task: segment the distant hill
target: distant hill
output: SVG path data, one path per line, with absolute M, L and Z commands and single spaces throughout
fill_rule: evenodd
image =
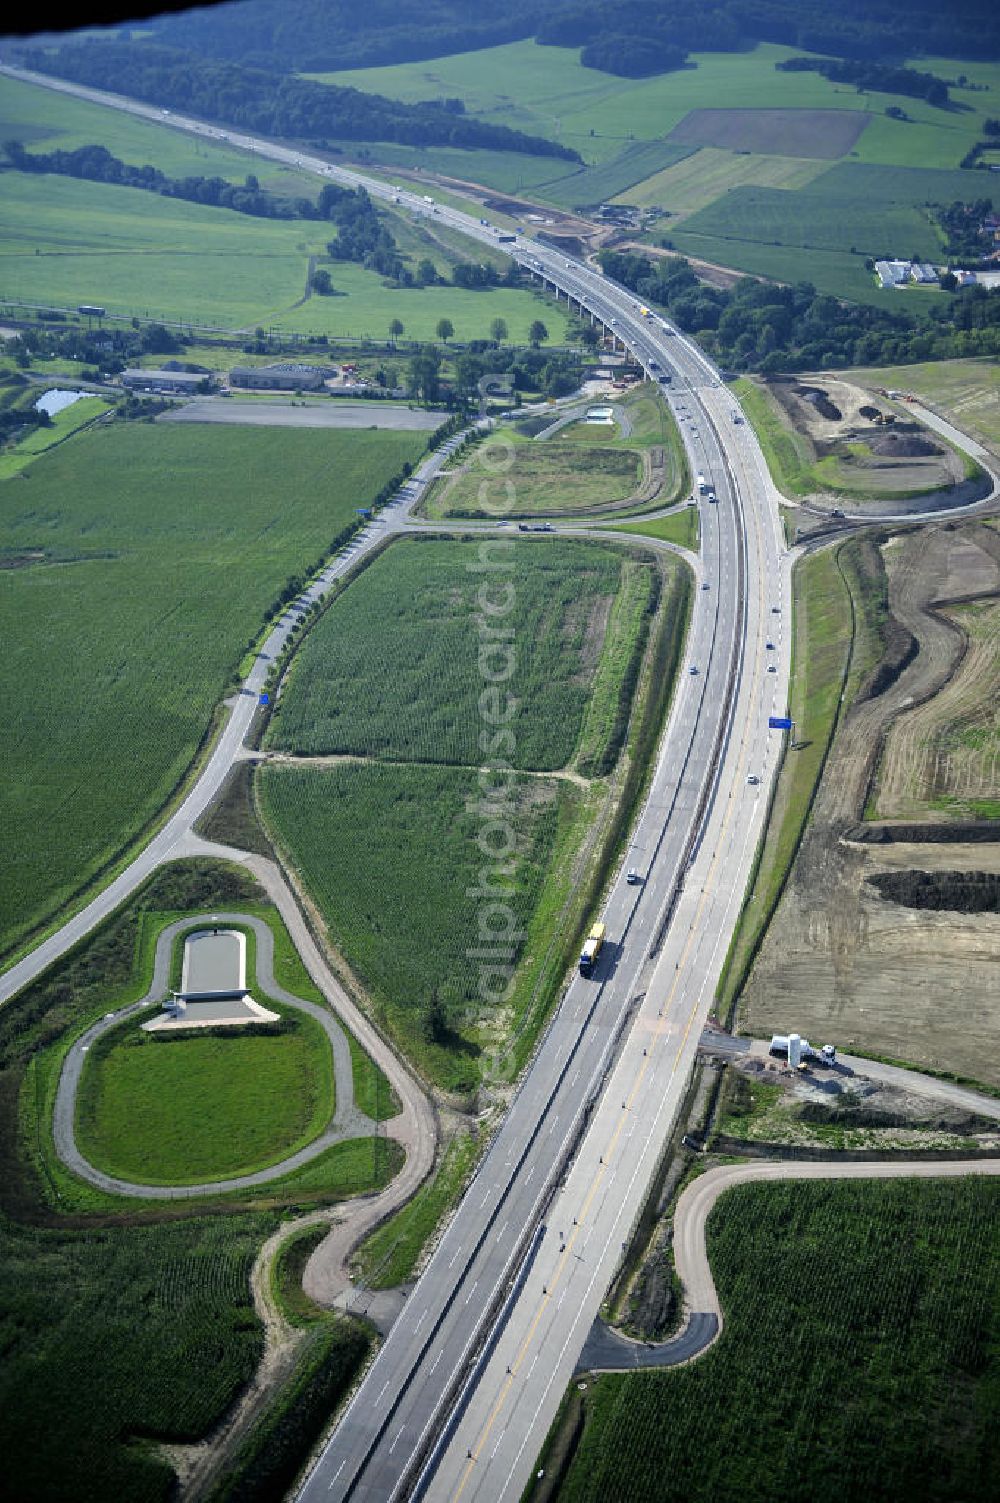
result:
M 528 0 L 368 0 L 362 8 L 349 0 L 245 0 L 241 3 L 158 18 L 151 26 L 157 40 L 211 57 L 290 71 L 331 71 L 426 59 L 534 37 L 538 42 L 580 49 L 583 64 L 625 76 L 642 76 L 677 68 L 689 52 L 741 49 L 763 40 L 836 57 L 887 61 L 922 55 L 990 59 L 1000 57 L 1000 15 L 992 0 L 907 0 L 842 0 L 834 7 L 822 0 L 654 0 L 552 0 L 546 8 Z
M 578 152 L 547 139 L 466 117 L 461 100 L 408 104 L 358 90 L 322 85 L 277 72 L 199 56 L 177 48 L 148 43 L 96 39 L 67 44 L 56 50 L 25 48 L 19 55 L 29 68 L 93 87 L 119 92 L 144 101 L 275 136 L 320 144 L 340 140 L 383 142 L 490 149 L 580 161 Z

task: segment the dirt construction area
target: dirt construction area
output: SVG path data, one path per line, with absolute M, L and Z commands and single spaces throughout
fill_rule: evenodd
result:
M 817 468 L 818 482 L 853 494 L 863 505 L 867 495 L 875 514 L 883 497 L 892 504 L 881 510 L 904 511 L 907 497 L 918 496 L 920 509 L 927 507 L 930 493 L 942 493 L 937 504 L 956 507 L 978 498 L 982 488 L 966 480 L 963 458 L 906 412 L 906 405 L 831 376 L 772 379 L 767 386 L 792 428 L 805 439 Z
M 984 674 L 958 612 L 943 603 L 970 593 L 1000 592 L 998 534 L 984 523 L 938 525 L 900 534 L 881 549 L 888 582 L 890 661 L 871 674 L 837 729 L 799 853 L 739 1003 L 739 1025 L 757 1035 L 794 1030 L 839 1045 L 1000 1085 L 1000 824 L 983 823 L 991 807 L 964 811 L 941 797 L 934 757 L 912 758 L 913 737 L 952 734 L 956 702 L 978 728 L 994 712 L 997 671 Z M 902 789 L 915 824 L 863 823 L 866 811 L 899 808 Z

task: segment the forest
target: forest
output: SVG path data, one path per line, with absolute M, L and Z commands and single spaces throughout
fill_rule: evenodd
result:
M 668 71 L 690 52 L 744 49 L 762 40 L 840 58 L 899 62 L 909 56 L 1000 57 L 1000 13 L 980 0 L 953 0 L 946 8 L 932 0 L 916 0 L 904 7 L 882 0 L 844 0 L 833 9 L 817 0 L 700 0 L 696 7 L 677 0 L 611 0 L 599 6 L 588 0 L 555 0 L 542 14 L 530 0 L 510 0 L 501 8 L 481 0 L 427 0 L 416 9 L 399 5 L 398 0 L 370 0 L 361 12 L 346 0 L 248 0 L 237 9 L 225 6 L 161 18 L 152 25 L 156 39 L 206 56 L 289 70 L 329 71 L 430 58 L 535 37 L 540 43 L 584 49 L 583 63 L 605 71 L 633 76 Z

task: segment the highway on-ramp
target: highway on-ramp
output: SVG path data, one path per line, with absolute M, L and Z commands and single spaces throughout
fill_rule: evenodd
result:
M 624 864 L 643 875 L 634 887 L 619 872 L 603 910 L 611 940 L 594 977 L 570 984 L 506 1118 L 457 1213 L 383 1348 L 304 1485 L 302 1498 L 388 1500 L 416 1489 L 434 1497 L 518 1497 L 669 1136 L 736 919 L 760 832 L 781 738 L 767 727 L 769 714 L 783 714 L 787 689 L 789 580 L 767 471 L 750 427 L 733 421 L 734 403 L 701 351 L 662 322 L 643 315 L 633 296 L 593 270 L 523 238 L 500 244 L 495 231 L 466 215 L 290 148 L 173 115 L 170 123 L 387 197 L 506 251 L 601 322 L 636 354 L 653 380 L 672 373 L 666 391 L 678 414 L 694 471 L 703 474 L 718 500 L 701 495 L 702 561 L 687 650 L 650 788 Z M 6 69 L 16 76 L 160 120 L 161 111 L 59 81 Z

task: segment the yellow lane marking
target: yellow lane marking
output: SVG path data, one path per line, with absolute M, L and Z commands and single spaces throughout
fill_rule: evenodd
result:
M 525 1360 L 541 1320 L 561 1281 L 591 1204 L 609 1169 L 630 1109 L 654 1060 L 654 1054 L 647 1054 L 644 1058 L 618 1118 L 618 1124 L 600 1160 L 600 1164 L 569 1236 L 562 1238 L 559 1260 L 551 1282 L 545 1285 L 537 1310 L 504 1381 L 463 1470 L 453 1495 L 454 1500 L 459 1500 L 504 1406 L 520 1367 Z M 704 907 L 711 892 L 725 841 L 737 804 L 731 792 L 726 813 L 697 908 L 674 973 L 674 982 L 657 1014 L 661 1019 L 671 1009 L 698 927 Z M 674 1080 L 698 1009 L 698 1000 L 691 1009 L 666 1084 L 665 1095 Z M 745 725 L 738 763 L 741 774 L 746 766 L 747 734 Z M 764 564 L 758 530 L 756 537 L 756 563 L 761 574 Z M 762 660 L 761 643 L 762 634 L 758 634 L 754 667 L 758 670 Z M 657 1037 L 664 1037 L 667 1030 L 657 1030 Z

